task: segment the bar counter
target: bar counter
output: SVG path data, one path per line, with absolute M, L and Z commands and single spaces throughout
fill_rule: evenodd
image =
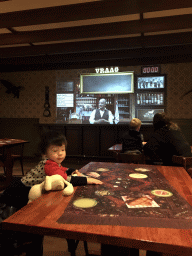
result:
M 20 138 L 24 140 L 31 142 L 25 146 L 24 153 L 24 157 L 36 157 L 38 150 L 38 143 L 39 143 L 41 134 L 43 130 L 51 129 L 58 130 L 63 132 L 67 138 L 68 143 L 67 152 L 67 157 L 90 157 L 91 162 L 95 158 L 105 159 L 108 160 L 112 159 L 112 153 L 107 149 L 114 145 L 121 143 L 121 137 L 124 132 L 128 129 L 128 123 L 120 123 L 116 125 L 100 124 L 77 124 L 55 123 L 40 123 L 40 120 L 37 118 L 0 118 L 0 134 L 1 138 Z M 177 123 L 181 129 L 185 137 L 191 146 L 192 144 L 192 119 L 173 119 L 173 122 Z M 153 132 L 153 127 L 152 123 L 143 123 L 141 127 L 141 132 L 144 136 L 145 141 L 150 137 Z
M 38 124 L 42 132 L 48 130 L 54 130 L 61 131 L 66 136 L 68 144 L 67 147 L 67 156 L 90 157 L 111 158 L 112 160 L 112 153 L 107 149 L 115 144 L 121 143 L 121 136 L 127 131 L 128 127 L 128 123 L 116 124 L 61 124 Z M 147 140 L 152 132 L 153 132 L 153 128 L 152 124 L 142 124 L 141 131 L 144 137 L 144 140 Z

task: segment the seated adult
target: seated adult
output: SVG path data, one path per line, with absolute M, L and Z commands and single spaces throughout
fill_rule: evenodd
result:
M 153 122 L 154 132 L 147 142 L 144 146 L 143 148 L 145 155 L 149 156 L 152 161 L 156 163 L 157 159 L 161 159 L 163 163 L 163 165 L 169 165 L 167 166 L 173 165 L 172 158 L 173 155 L 181 156 L 192 157 L 191 149 L 189 144 L 186 140 L 180 129 L 177 124 L 173 123 L 167 116 L 165 113 L 158 113 L 154 115 Z
M 99 102 L 99 109 L 95 109 L 91 114 L 89 121 L 92 124 L 102 123 L 106 123 L 113 124 L 113 120 L 114 118 L 111 111 L 106 109 L 106 100 L 104 99 L 100 99 Z
M 133 118 L 130 123 L 129 128 L 129 130 L 125 133 L 123 134 L 122 139 L 122 153 L 133 153 L 137 154 L 141 153 L 143 148 L 142 141 L 142 137 L 140 132 L 141 122 L 138 118 Z

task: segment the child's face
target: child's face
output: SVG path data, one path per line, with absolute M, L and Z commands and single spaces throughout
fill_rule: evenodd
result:
M 65 145 L 63 144 L 62 146 L 50 145 L 47 150 L 46 153 L 45 157 L 46 156 L 49 159 L 59 164 L 61 164 L 61 162 L 65 159 L 66 155 Z

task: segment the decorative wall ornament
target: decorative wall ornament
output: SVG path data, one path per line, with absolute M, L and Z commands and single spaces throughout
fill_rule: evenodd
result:
M 43 116 L 46 117 L 50 117 L 51 115 L 50 109 L 49 96 L 49 87 L 47 86 L 45 86 L 45 98 L 44 109 Z
M 24 89 L 24 87 L 22 86 L 16 86 L 11 83 L 11 82 L 1 79 L 0 81 L 3 86 L 7 89 L 6 92 L 8 94 L 13 94 L 15 99 L 15 97 L 19 98 L 20 92 L 20 91 Z

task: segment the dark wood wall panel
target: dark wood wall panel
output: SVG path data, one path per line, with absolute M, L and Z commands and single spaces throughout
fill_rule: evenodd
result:
M 68 145 L 67 146 L 67 155 L 82 155 L 82 144 L 83 140 L 82 139 L 82 128 L 79 126 L 66 126 L 66 130 L 65 135 L 66 136 Z
M 82 136 L 83 142 L 83 155 L 88 156 L 98 156 L 99 154 L 99 146 L 100 148 L 99 141 L 99 126 L 84 126 L 83 129 L 83 138 Z
M 111 151 L 110 153 L 107 149 L 116 143 L 116 138 L 117 136 L 116 129 L 115 125 L 109 126 L 111 125 L 102 125 L 104 126 L 100 126 L 100 132 L 99 136 L 100 142 L 100 156 L 111 156 Z

